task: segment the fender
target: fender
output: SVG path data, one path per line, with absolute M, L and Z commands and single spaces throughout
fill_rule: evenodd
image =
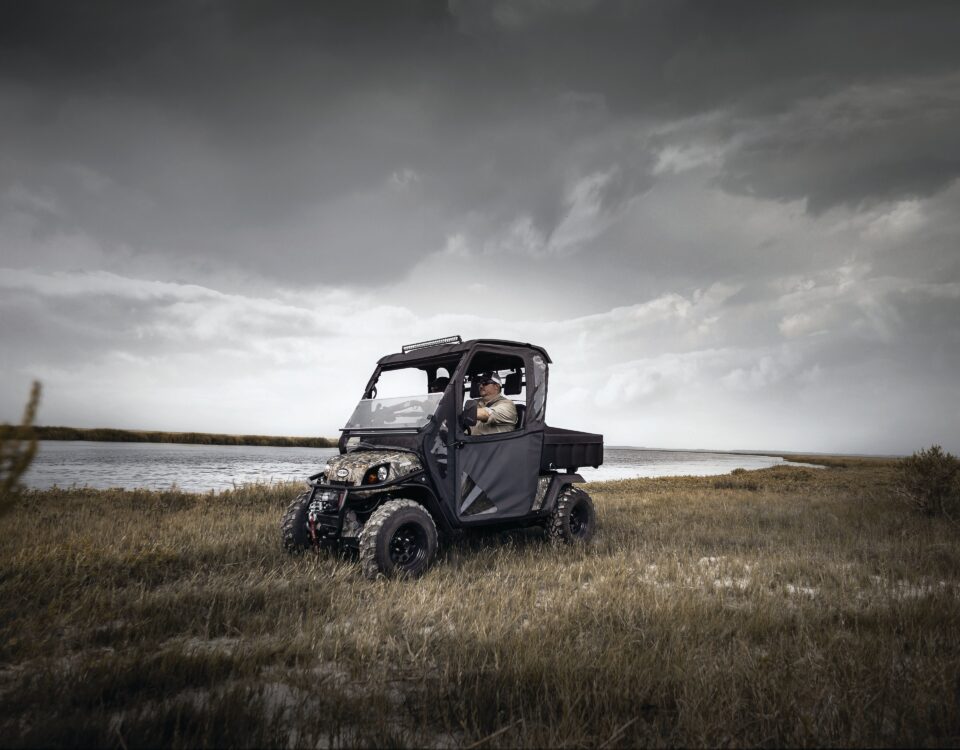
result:
M 445 509 L 431 486 L 425 482 L 401 482 L 389 488 L 392 495 L 409 498 L 423 505 L 433 517 L 435 522 L 442 533 L 450 533 L 453 527 Z
M 574 473 L 554 474 L 541 509 L 544 514 L 549 513 L 553 508 L 557 498 L 564 488 L 570 485 L 580 483 L 585 483 L 584 479 L 581 475 Z

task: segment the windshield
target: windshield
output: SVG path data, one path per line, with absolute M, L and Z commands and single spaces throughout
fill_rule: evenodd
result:
M 418 429 L 426 425 L 436 409 L 444 393 L 432 393 L 422 395 L 388 398 L 361 399 L 345 426 L 345 429 L 363 429 L 368 428 L 391 429 Z

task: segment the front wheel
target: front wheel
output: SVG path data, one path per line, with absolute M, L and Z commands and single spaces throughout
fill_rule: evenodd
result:
M 549 536 L 555 543 L 584 544 L 590 541 L 594 534 L 596 527 L 596 514 L 592 500 L 586 492 L 573 486 L 565 488 L 558 498 L 548 519 L 547 530 Z
M 423 506 L 413 500 L 399 499 L 386 502 L 374 511 L 361 531 L 359 544 L 361 566 L 365 576 L 372 579 L 381 574 L 387 577 L 400 576 L 416 577 L 423 574 L 432 561 L 437 549 L 437 530 L 432 517 Z
M 282 544 L 284 549 L 291 554 L 302 554 L 311 544 L 308 524 L 309 506 L 311 490 L 307 490 L 291 502 L 283 515 L 280 526 Z

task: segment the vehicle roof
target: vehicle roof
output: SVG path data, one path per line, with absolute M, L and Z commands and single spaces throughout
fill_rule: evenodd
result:
M 501 347 L 511 347 L 536 351 L 542 355 L 548 364 L 553 362 L 544 348 L 528 343 L 497 339 L 472 339 L 460 343 L 442 344 L 422 348 L 406 353 L 397 353 L 386 355 L 378 360 L 378 365 L 390 365 L 425 361 L 453 354 L 463 354 L 478 346 L 491 345 Z

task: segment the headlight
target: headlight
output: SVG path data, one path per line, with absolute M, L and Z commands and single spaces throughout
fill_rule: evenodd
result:
M 389 468 L 385 465 L 380 465 L 382 466 L 372 468 L 366 472 L 363 481 L 364 484 L 371 484 L 386 481 L 389 475 Z

